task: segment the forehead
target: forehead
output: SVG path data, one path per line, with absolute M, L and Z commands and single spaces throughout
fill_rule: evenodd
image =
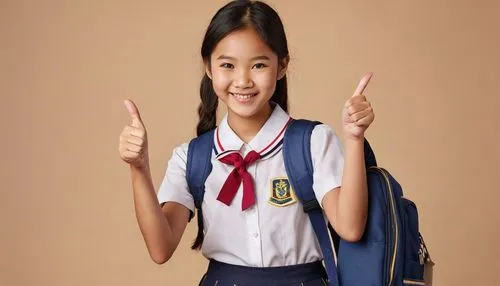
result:
M 274 53 L 262 39 L 258 33 L 254 29 L 246 28 L 245 29 L 234 31 L 229 34 L 218 43 L 212 54 L 212 59 L 216 59 L 221 55 L 233 57 L 239 60 L 246 60 L 258 56 L 265 55 L 271 58 L 276 55 Z

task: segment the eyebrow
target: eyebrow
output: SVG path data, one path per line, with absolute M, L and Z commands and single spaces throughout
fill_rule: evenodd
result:
M 258 56 L 251 58 L 252 61 L 257 60 L 269 60 L 271 59 L 267 56 L 263 55 L 259 56 Z M 218 57 L 217 60 L 237 60 L 233 57 L 224 55 L 222 55 Z

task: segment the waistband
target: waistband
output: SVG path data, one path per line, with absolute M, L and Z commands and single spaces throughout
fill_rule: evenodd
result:
M 322 281 L 326 281 L 327 274 L 321 261 L 303 264 L 289 266 L 269 267 L 253 267 L 234 265 L 224 263 L 212 259 L 209 263 L 208 270 L 200 285 L 206 286 L 207 285 L 211 286 L 215 285 L 219 286 L 232 285 L 257 285 L 261 286 L 268 285 L 302 285 L 327 285 Z M 316 281 L 315 283 L 306 283 Z

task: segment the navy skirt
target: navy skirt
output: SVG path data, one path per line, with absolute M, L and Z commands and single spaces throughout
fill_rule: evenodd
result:
M 278 267 L 266 267 L 258 268 L 233 265 L 220 262 L 214 260 L 210 260 L 207 273 L 203 277 L 198 286 L 277 286 L 326 286 L 327 276 L 325 269 L 320 261 L 306 264 Z

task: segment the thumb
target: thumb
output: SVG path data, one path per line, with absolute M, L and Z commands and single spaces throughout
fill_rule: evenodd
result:
M 364 91 L 369 82 L 373 75 L 374 74 L 370 72 L 370 73 L 365 74 L 361 80 L 360 81 L 353 95 L 354 96 L 361 95 Z
M 142 121 L 137 107 L 133 101 L 128 99 L 124 101 L 124 103 L 132 119 L 132 126 L 137 127 L 143 127 Z

